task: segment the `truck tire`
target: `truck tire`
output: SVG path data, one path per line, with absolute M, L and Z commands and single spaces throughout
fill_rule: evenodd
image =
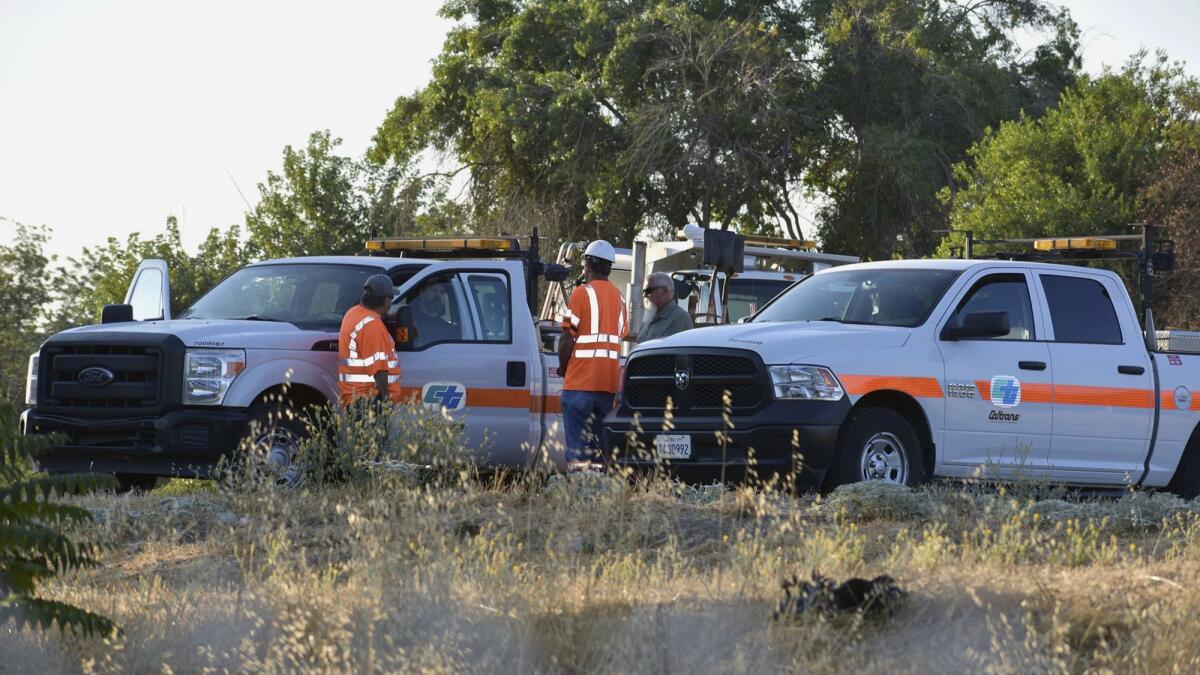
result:
M 158 482 L 159 477 L 139 474 L 115 474 L 118 493 L 143 492 L 148 492 L 154 488 Z
M 1177 468 L 1166 489 L 1170 492 L 1184 499 L 1193 499 L 1200 495 L 1200 442 L 1194 434 L 1184 449 Z
M 924 483 L 928 476 L 922 448 L 917 435 L 908 420 L 899 412 L 890 408 L 870 407 L 854 412 L 847 421 L 840 436 L 828 484 L 829 489 L 840 485 L 870 480 L 914 486 Z
M 278 487 L 297 488 L 304 484 L 305 471 L 300 461 L 300 445 L 309 432 L 301 413 L 285 402 L 279 403 L 260 401 L 249 408 L 250 426 L 250 436 L 247 440 L 254 451 L 269 479 Z

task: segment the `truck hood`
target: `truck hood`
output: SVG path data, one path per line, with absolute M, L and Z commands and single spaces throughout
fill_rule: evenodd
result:
M 316 341 L 338 338 L 335 332 L 302 329 L 290 323 L 262 321 L 226 320 L 170 320 L 92 325 L 66 331 L 60 335 L 112 332 L 127 333 L 131 332 L 175 335 L 188 347 L 216 347 L 291 350 L 310 350 Z
M 648 342 L 636 350 L 662 348 L 716 347 L 746 349 L 758 353 L 766 364 L 783 364 L 803 362 L 815 356 L 828 353 L 885 348 L 897 348 L 903 346 L 911 334 L 911 329 L 901 327 L 841 324 L 833 322 L 814 321 L 810 322 L 760 322 L 745 324 L 696 328 L 665 338 Z

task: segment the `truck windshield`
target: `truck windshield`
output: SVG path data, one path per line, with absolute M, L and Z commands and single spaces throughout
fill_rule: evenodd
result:
M 337 330 L 345 312 L 359 300 L 366 277 L 381 271 L 376 267 L 322 264 L 278 264 L 245 267 L 226 278 L 177 317 L 181 319 L 234 319 L 287 322 L 302 328 Z
M 876 268 L 831 272 L 813 275 L 798 283 L 755 316 L 754 321 L 830 321 L 844 323 L 912 327 L 920 325 L 959 273 L 954 270 Z

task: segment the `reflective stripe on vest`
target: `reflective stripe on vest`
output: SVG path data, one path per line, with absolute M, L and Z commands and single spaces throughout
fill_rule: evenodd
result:
M 374 320 L 374 317 L 368 316 L 359 321 L 351 332 L 348 342 L 349 360 L 358 359 L 356 340 L 358 333 L 367 324 Z M 369 364 L 346 364 L 349 365 L 371 365 Z
M 374 376 L 361 374 L 339 374 L 339 381 L 350 383 L 375 383 Z M 398 383 L 401 379 L 401 375 L 390 375 L 386 378 L 388 384 Z

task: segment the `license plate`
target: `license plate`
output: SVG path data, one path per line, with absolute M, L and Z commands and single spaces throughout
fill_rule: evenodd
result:
M 659 435 L 655 437 L 655 449 L 658 457 L 664 459 L 686 459 L 691 457 L 691 439 L 689 435 Z

